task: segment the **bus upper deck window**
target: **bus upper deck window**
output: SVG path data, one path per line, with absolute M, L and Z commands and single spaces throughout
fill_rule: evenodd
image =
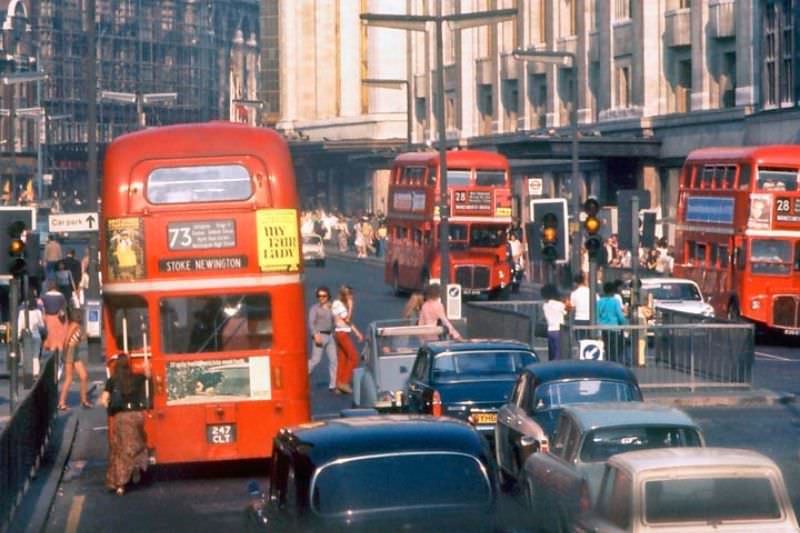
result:
M 501 170 L 478 170 L 476 173 L 476 186 L 504 186 L 506 183 L 506 173 Z
M 738 184 L 738 190 L 749 190 L 751 181 L 751 170 L 750 166 L 746 164 L 739 165 Z
M 757 185 L 758 189 L 765 191 L 779 191 L 777 192 L 787 191 L 792 192 L 797 191 L 797 170 L 781 170 L 759 169 L 758 174 Z
M 154 204 L 169 204 L 238 201 L 245 200 L 251 197 L 253 190 L 251 177 L 247 169 L 240 165 L 210 165 L 182 167 L 159 168 L 151 172 L 147 180 L 147 200 Z
M 702 179 L 702 189 L 712 189 L 715 187 L 714 176 L 715 178 L 716 167 L 705 166 L 703 170 Z
M 447 181 L 448 187 L 457 186 L 470 186 L 470 170 L 447 170 Z

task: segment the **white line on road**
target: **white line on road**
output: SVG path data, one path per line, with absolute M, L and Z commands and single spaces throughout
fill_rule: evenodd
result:
M 75 497 L 69 511 L 65 531 L 67 533 L 75 533 L 77 532 L 84 503 L 85 495 L 80 495 Z
M 767 359 L 784 362 L 800 362 L 798 359 L 788 358 L 767 353 L 763 352 L 756 351 L 755 354 L 760 357 Z

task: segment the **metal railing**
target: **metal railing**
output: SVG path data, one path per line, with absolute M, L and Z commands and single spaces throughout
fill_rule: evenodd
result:
M 676 312 L 658 311 L 657 323 L 614 326 L 564 325 L 561 336 L 561 355 L 567 358 L 580 358 L 580 340 L 589 339 L 603 341 L 604 358 L 633 368 L 642 388 L 677 388 L 750 387 L 752 383 L 752 368 L 755 350 L 755 337 L 753 324 L 727 321 Z M 540 348 L 546 336 L 546 327 L 541 309 L 542 301 L 468 302 L 464 309 L 468 320 L 470 337 L 490 337 L 515 339 Z M 541 349 L 537 351 L 542 360 L 547 360 L 550 355 Z
M 14 514 L 38 468 L 51 434 L 52 422 L 57 411 L 57 356 L 52 356 L 44 363 L 42 371 L 30 392 L 17 407 L 8 423 L 0 434 L 0 531 L 7 531 Z

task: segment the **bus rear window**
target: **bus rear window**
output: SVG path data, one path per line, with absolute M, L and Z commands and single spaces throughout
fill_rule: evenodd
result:
M 272 345 L 271 297 L 268 293 L 258 294 L 238 294 L 210 295 L 168 298 L 160 300 L 160 332 L 162 351 L 166 354 L 199 353 L 208 353 L 241 350 L 266 349 Z
M 211 166 L 199 166 L 160 168 L 151 172 L 147 180 L 147 200 L 154 204 L 173 204 L 236 201 L 248 199 L 253 194 L 251 177 L 247 169 L 240 165 L 215 165 Z
M 477 170 L 476 175 L 476 186 L 506 186 L 506 175 L 504 171 Z
M 797 170 L 779 170 L 759 169 L 758 174 L 758 179 L 757 183 L 758 189 L 765 191 L 797 191 Z

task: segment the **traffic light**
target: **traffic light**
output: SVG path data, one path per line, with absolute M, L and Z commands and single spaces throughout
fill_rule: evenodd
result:
M 528 233 L 528 248 L 532 261 L 563 261 L 567 259 L 568 246 L 567 223 L 567 203 L 565 199 L 537 199 L 531 201 L 530 206 L 531 219 L 535 224 L 536 231 L 531 235 L 526 225 L 526 233 Z
M 8 263 L 8 272 L 14 276 L 20 276 L 26 272 L 25 249 L 25 241 L 22 239 L 25 231 L 25 225 L 23 221 L 16 220 L 9 225 L 7 230 L 9 238 L 8 252 L 9 258 Z
M 544 260 L 552 262 L 558 258 L 558 219 L 554 213 L 546 213 L 542 219 L 541 239 L 542 251 L 542 256 Z
M 586 234 L 584 245 L 591 259 L 596 260 L 600 257 L 603 246 L 602 238 L 599 234 L 602 223 L 598 216 L 600 206 L 597 200 L 593 198 L 588 198 L 584 204 L 584 212 L 586 216 L 583 223 Z

